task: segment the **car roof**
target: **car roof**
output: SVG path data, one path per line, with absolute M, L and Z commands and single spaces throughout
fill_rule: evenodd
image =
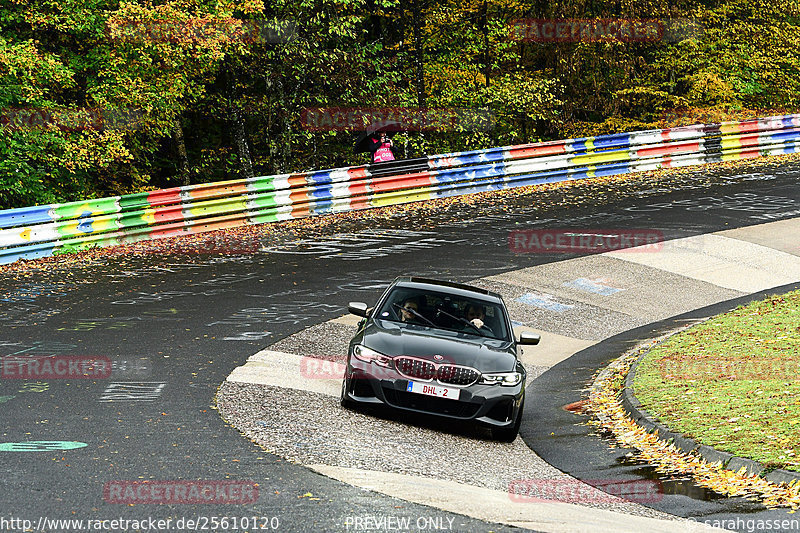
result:
M 459 296 L 464 297 L 472 297 L 481 296 L 485 299 L 492 299 L 502 304 L 502 298 L 498 293 L 486 290 L 478 287 L 441 280 L 436 280 L 427 278 L 406 276 L 406 277 L 397 277 L 394 283 L 395 286 L 415 288 L 425 290 L 437 290 Z

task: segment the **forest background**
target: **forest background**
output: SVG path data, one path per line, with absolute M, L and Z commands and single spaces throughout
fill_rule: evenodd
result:
M 411 120 L 408 131 L 397 134 L 394 141 L 402 158 L 507 145 L 797 112 L 800 108 L 800 0 L 528 0 L 278 0 L 130 2 L 103 0 L 3 0 L 0 4 L 0 208 L 69 201 L 199 183 L 367 163 L 367 154 L 354 154 L 353 141 L 370 117 L 408 114 L 436 118 L 427 123 Z

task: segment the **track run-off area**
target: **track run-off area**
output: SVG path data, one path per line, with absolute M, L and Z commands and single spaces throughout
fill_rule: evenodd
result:
M 723 311 L 727 302 L 800 280 L 800 244 L 795 217 L 800 216 L 800 164 L 789 163 L 698 169 L 652 179 L 629 178 L 598 186 L 589 183 L 484 202 L 453 202 L 436 213 L 408 206 L 360 221 L 351 215 L 321 231 L 273 239 L 255 250 L 213 254 L 106 256 L 65 266 L 55 262 L 3 274 L 0 289 L 0 353 L 5 359 L 78 358 L 109 363 L 87 379 L 33 379 L 38 376 L 4 374 L 0 382 L 0 470 L 5 488 L 0 494 L 1 530 L 90 531 L 93 524 L 116 531 L 197 530 L 357 531 L 396 530 L 510 531 L 520 527 L 545 531 L 636 530 L 700 531 L 705 520 L 741 520 L 740 531 L 747 531 L 747 520 L 779 520 L 795 516 L 745 501 L 675 489 L 677 482 L 662 482 L 665 494 L 639 505 L 594 495 L 574 503 L 523 501 L 508 492 L 511 483 L 565 483 L 573 477 L 586 480 L 652 480 L 644 467 L 624 462 L 625 453 L 591 431 L 584 419 L 560 407 L 580 399 L 587 374 L 660 328 L 647 326 L 710 306 Z M 532 379 L 520 439 L 511 444 L 495 443 L 479 431 L 400 417 L 343 412 L 328 389 L 332 381 L 293 375 L 292 357 L 343 358 L 352 324 L 344 317 L 348 301 L 372 302 L 397 275 L 414 275 L 477 283 L 502 293 L 517 324 L 542 333 L 542 344 L 525 349 L 524 361 Z M 514 247 L 513 232 L 539 236 L 564 230 L 625 230 L 660 236 L 666 241 L 647 252 L 551 253 Z M 227 378 L 259 351 L 272 379 L 262 384 Z

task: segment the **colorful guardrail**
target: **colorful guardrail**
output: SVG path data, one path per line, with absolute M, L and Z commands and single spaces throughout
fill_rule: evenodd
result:
M 704 124 L 668 129 L 643 131 L 437 155 L 419 159 L 378 164 L 203 184 L 84 201 L 20 208 L 0 211 L 0 265 L 23 259 L 34 259 L 96 247 L 111 246 L 139 241 L 374 207 L 537 184 L 651 170 L 800 152 L 800 115 L 786 115 L 719 124 Z

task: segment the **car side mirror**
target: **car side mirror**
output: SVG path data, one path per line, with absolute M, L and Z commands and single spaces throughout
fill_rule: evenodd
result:
M 350 302 L 348 305 L 348 309 L 349 313 L 362 317 L 366 318 L 368 313 L 368 307 L 366 303 L 360 302 Z
M 526 345 L 537 345 L 540 341 L 541 338 L 539 334 L 528 332 L 521 332 L 519 338 L 518 343 Z

